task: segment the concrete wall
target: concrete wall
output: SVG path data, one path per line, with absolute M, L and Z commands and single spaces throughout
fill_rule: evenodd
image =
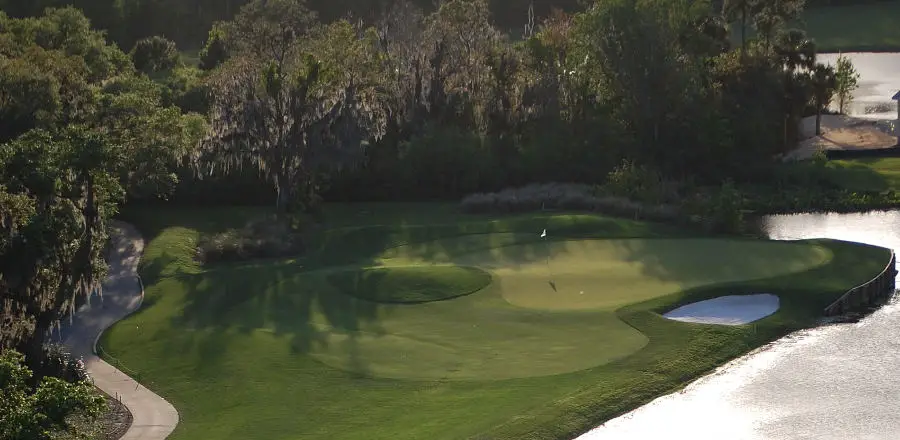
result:
M 870 281 L 854 288 L 850 290 L 832 304 L 825 308 L 825 316 L 835 316 L 843 314 L 847 312 L 861 309 L 865 307 L 877 304 L 889 298 L 895 291 L 895 280 L 897 275 L 896 264 L 896 254 L 892 253 L 891 258 L 888 264 L 882 272 Z

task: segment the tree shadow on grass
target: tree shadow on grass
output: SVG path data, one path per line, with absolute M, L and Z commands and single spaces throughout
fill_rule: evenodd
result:
M 806 244 L 757 240 L 751 239 L 721 237 L 702 239 L 639 240 L 616 242 L 616 246 L 623 259 L 639 264 L 642 275 L 662 281 L 679 283 L 687 287 L 691 287 L 708 283 L 732 282 L 764 278 L 795 271 L 802 271 L 823 264 L 823 252 Z
M 546 228 L 550 239 L 631 237 L 670 233 L 660 226 L 588 215 L 539 214 L 494 218 L 472 217 L 466 222 L 422 225 L 405 216 L 394 221 L 371 226 L 346 226 L 324 231 L 310 242 L 310 252 L 294 261 L 250 261 L 246 263 L 207 267 L 202 273 L 186 273 L 176 266 L 188 256 L 177 253 L 192 251 L 175 247 L 165 250 L 141 268 L 145 278 L 154 280 L 169 276 L 181 283 L 185 293 L 183 307 L 171 320 L 172 328 L 161 330 L 160 338 L 171 337 L 171 329 L 178 332 L 177 342 L 173 340 L 168 353 L 174 356 L 194 351 L 202 356 L 201 372 L 221 363 L 235 335 L 250 335 L 255 332 L 270 331 L 277 337 L 289 338 L 289 347 L 293 353 L 301 354 L 331 347 L 345 354 L 359 373 L 367 370 L 359 348 L 361 334 L 378 336 L 386 333 L 381 323 L 396 307 L 358 299 L 338 293 L 326 284 L 325 276 L 314 271 L 344 266 L 349 268 L 379 265 L 383 257 L 394 252 L 396 256 L 426 262 L 451 262 L 469 253 L 478 252 L 480 265 L 509 267 L 543 261 L 567 250 L 565 246 L 549 246 L 539 235 Z M 244 214 L 233 216 L 214 210 L 169 213 L 142 220 L 151 225 L 151 230 L 165 231 L 165 223 L 184 228 L 193 228 L 202 234 L 240 226 L 247 220 Z
M 827 166 L 825 175 L 829 182 L 840 188 L 847 189 L 853 191 L 882 191 L 892 188 L 892 183 L 883 174 L 879 172 L 873 167 L 881 158 L 861 158 L 850 160 L 830 161 Z
M 400 247 L 404 258 L 418 258 L 425 262 L 438 262 L 485 249 L 492 250 L 479 256 L 485 265 L 513 265 L 542 260 L 566 250 L 546 245 L 539 236 L 544 227 L 556 238 L 577 237 L 597 230 L 598 223 L 625 234 L 618 225 L 577 218 L 527 218 L 519 221 L 479 222 L 431 226 L 398 224 L 385 226 L 345 228 L 324 239 L 318 250 L 296 261 L 249 262 L 245 265 L 214 266 L 199 274 L 180 273 L 174 275 L 185 291 L 184 303 L 179 314 L 171 319 L 173 327 L 182 331 L 183 338 L 169 348 L 170 355 L 195 351 L 203 357 L 203 364 L 197 367 L 203 372 L 221 362 L 233 334 L 249 335 L 258 331 L 272 331 L 275 336 L 290 338 L 289 346 L 293 353 L 302 354 L 321 350 L 338 351 L 354 364 L 353 371 L 368 372 L 359 347 L 361 335 L 376 336 L 386 333 L 381 322 L 397 307 L 343 295 L 327 284 L 327 274 L 316 269 L 349 268 L 377 265 L 386 251 Z M 169 264 L 179 259 L 165 254 L 143 269 L 150 275 L 164 273 Z
M 172 318 L 172 325 L 190 334 L 185 340 L 185 346 L 172 346 L 172 353 L 195 348 L 203 360 L 200 370 L 216 365 L 227 349 L 234 334 L 247 335 L 259 331 L 271 331 L 277 338 L 288 337 L 291 352 L 299 354 L 328 349 L 334 334 L 346 335 L 343 350 L 351 358 L 359 359 L 357 339 L 360 332 L 379 334 L 383 333 L 378 320 L 386 312 L 381 304 L 363 301 L 337 294 L 325 286 L 321 276 L 304 270 L 302 266 L 289 264 L 273 265 L 210 271 L 202 274 L 186 276 L 180 279 L 186 292 L 185 301 L 180 314 Z M 365 371 L 365 365 L 359 364 L 360 371 Z

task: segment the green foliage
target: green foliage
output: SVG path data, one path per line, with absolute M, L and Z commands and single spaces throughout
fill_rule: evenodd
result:
M 528 213 L 559 210 L 566 211 L 594 212 L 627 218 L 676 223 L 687 223 L 688 217 L 676 206 L 662 203 L 658 204 L 644 203 L 619 196 L 605 195 L 609 190 L 576 184 L 554 184 L 534 184 L 519 188 L 512 188 L 492 193 L 478 193 L 467 196 L 460 201 L 460 210 L 465 213 L 476 214 L 492 213 L 496 214 L 517 213 Z
M 503 170 L 498 168 L 490 156 L 489 146 L 479 137 L 451 127 L 432 126 L 425 130 L 421 135 L 401 144 L 398 148 L 397 161 L 393 165 L 392 174 L 402 187 L 411 189 L 413 197 L 457 197 L 458 195 L 476 191 L 490 181 L 502 181 Z
M 835 94 L 837 95 L 839 110 L 840 113 L 844 113 L 845 106 L 851 101 L 853 92 L 858 88 L 859 74 L 854 68 L 850 59 L 841 55 L 838 58 L 835 64 Z
M 70 383 L 85 382 L 90 380 L 89 374 L 86 369 L 84 362 L 78 358 L 74 358 L 65 347 L 59 344 L 48 344 L 43 347 L 43 353 L 40 365 L 34 372 L 35 378 L 40 379 L 46 377 L 53 377 L 58 378 Z
M 154 36 L 137 41 L 130 53 L 131 59 L 136 69 L 148 74 L 170 70 L 176 67 L 179 63 L 179 54 L 175 43 L 163 37 L 158 36 Z
M 712 231 L 716 231 L 738 233 L 742 231 L 743 225 L 743 202 L 742 197 L 732 181 L 727 181 L 721 185 L 715 196 L 714 200 L 704 218 Z
M 25 357 L 12 350 L 7 350 L 0 354 L 0 437 L 11 440 L 53 440 L 55 434 L 66 433 L 79 438 L 78 432 L 73 432 L 74 426 L 70 424 L 70 418 L 77 415 L 95 418 L 99 416 L 105 405 L 103 398 L 95 393 L 92 385 L 84 381 L 69 383 L 54 377 L 45 377 L 36 388 L 28 386 L 32 373 L 23 363 Z
M 304 36 L 308 34 L 316 21 L 316 14 L 309 10 L 303 0 L 253 0 L 243 6 L 233 20 L 225 24 L 223 36 L 226 40 L 226 49 L 235 54 L 242 53 L 264 63 L 273 60 L 282 67 L 285 62 L 296 56 L 296 51 Z
M 293 256 L 300 254 L 305 249 L 305 242 L 301 233 L 312 226 L 305 215 L 295 215 L 289 218 L 260 218 L 249 222 L 242 228 L 229 230 L 215 234 L 202 236 L 197 244 L 197 257 L 200 262 L 207 264 L 212 264 L 225 262 Z
M 176 106 L 184 113 L 193 113 L 204 115 L 209 114 L 210 102 L 210 91 L 201 70 L 191 67 L 177 67 L 162 79 L 158 80 L 165 88 L 162 93 L 161 103 L 165 106 Z
M 226 44 L 227 39 L 223 26 L 216 24 L 210 31 L 205 44 L 200 53 L 200 63 L 199 67 L 203 70 L 208 71 L 214 69 L 225 62 L 229 57 L 228 50 Z
M 0 110 L 0 141 L 10 140 L 31 129 L 47 127 L 55 121 L 61 106 L 60 99 L 60 84 L 49 72 L 40 71 L 35 65 L 24 60 L 0 58 L 0 102 L 5 103 Z
M 315 199 L 323 177 L 359 161 L 368 142 L 378 138 L 385 131 L 385 109 L 381 99 L 377 55 L 373 53 L 374 35 L 370 32 L 358 36 L 350 24 L 343 21 L 334 23 L 322 29 L 300 49 L 300 39 L 311 17 L 294 15 L 305 11 L 302 3 L 295 0 L 281 0 L 272 3 L 254 2 L 243 10 L 228 33 L 229 37 L 240 38 L 236 43 L 241 55 L 217 72 L 214 87 L 217 91 L 213 105 L 212 129 L 194 158 L 196 165 L 204 170 L 220 169 L 228 174 L 247 165 L 255 167 L 270 181 L 278 193 L 276 205 L 282 213 L 309 204 Z M 273 32 L 282 28 L 293 29 L 275 39 Z M 273 120 L 280 121 L 274 128 L 270 125 Z
M 663 188 L 663 183 L 660 175 L 652 170 L 645 166 L 639 166 L 627 160 L 623 162 L 608 175 L 605 187 L 614 194 L 627 198 L 649 202 L 660 202 L 666 197 L 662 194 Z
M 80 123 L 89 119 L 94 102 L 93 89 L 110 77 L 129 72 L 131 68 L 128 59 L 120 50 L 106 43 L 101 33 L 91 29 L 89 23 L 79 11 L 73 8 L 60 9 L 48 9 L 43 17 L 31 19 L 10 19 L 0 15 L 0 51 L 4 56 L 0 57 L 0 102 L 4 103 L 0 109 L 0 142 L 6 142 L 34 128 L 50 129 L 57 124 Z
M 170 99 L 175 99 L 170 89 L 166 89 L 146 78 L 131 76 L 116 78 L 107 83 L 97 95 L 98 101 L 96 112 L 90 126 L 98 130 L 108 130 L 110 139 L 124 149 L 119 174 L 122 183 L 132 198 L 142 199 L 168 196 L 179 181 L 175 172 L 179 163 L 193 152 L 195 145 L 205 133 L 207 125 L 203 117 L 196 114 L 183 114 L 178 107 L 162 105 L 165 95 Z

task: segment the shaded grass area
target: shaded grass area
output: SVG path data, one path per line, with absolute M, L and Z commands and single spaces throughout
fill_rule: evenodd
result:
M 360 439 L 454 439 L 459 438 L 568 439 L 597 424 L 677 387 L 727 360 L 799 327 L 810 325 L 830 301 L 881 271 L 889 256 L 888 250 L 834 241 L 813 242 L 834 256 L 827 264 L 774 278 L 692 289 L 620 308 L 616 312 L 513 310 L 496 291 L 471 295 L 456 300 L 415 305 L 389 306 L 329 292 L 325 279 L 330 265 L 370 265 L 382 259 L 447 258 L 487 248 L 519 247 L 538 256 L 542 245 L 536 236 L 544 226 L 560 237 L 682 237 L 689 234 L 663 226 L 597 216 L 550 215 L 503 217 L 459 217 L 444 205 L 377 205 L 368 211 L 357 206 L 335 207 L 326 214 L 330 224 L 342 227 L 324 232 L 314 253 L 305 258 L 203 269 L 192 258 L 197 237 L 241 224 L 260 212 L 253 209 L 136 211 L 125 214 L 149 239 L 141 269 L 147 288 L 147 306 L 103 336 L 103 346 L 178 408 L 182 419 L 172 439 L 286 439 L 311 438 Z M 455 359 L 490 360 L 493 353 L 507 353 L 495 363 L 521 376 L 504 380 L 487 380 L 497 367 L 486 368 L 483 380 L 400 380 L 364 374 L 365 369 L 384 365 L 380 375 L 391 377 L 389 369 L 398 366 L 365 351 L 371 345 L 362 338 L 380 335 L 408 336 L 406 341 L 387 344 L 396 346 L 474 340 L 481 344 L 455 344 L 472 351 L 434 358 L 435 365 Z M 683 303 L 726 294 L 761 292 L 779 294 L 782 311 L 751 326 L 728 327 L 688 324 L 666 320 L 658 314 Z M 592 346 L 603 349 L 582 350 L 579 371 L 536 377 L 520 377 L 554 369 L 553 359 L 573 360 L 557 351 Z M 647 271 L 663 274 L 678 270 L 678 252 L 654 259 L 643 257 Z M 644 348 L 597 367 L 615 346 L 633 351 L 635 346 Z M 431 368 L 415 359 L 397 377 Z M 396 356 L 386 346 L 379 349 L 385 358 Z M 490 319 L 501 327 L 478 329 Z M 478 238 L 452 239 L 462 234 Z M 542 346 L 538 356 L 528 351 Z
M 830 180 L 840 187 L 853 191 L 868 191 L 879 192 L 892 190 L 896 191 L 900 190 L 900 158 L 864 158 L 849 160 L 836 160 L 828 162 L 828 175 Z
M 421 303 L 449 299 L 473 293 L 487 286 L 491 281 L 490 274 L 482 270 L 472 267 L 446 266 L 410 266 L 406 267 L 364 268 L 348 272 L 342 271 L 328 276 L 328 281 L 342 293 L 359 298 L 381 303 Z
M 900 27 L 897 23 L 897 17 L 900 17 L 900 1 L 883 1 L 871 3 L 845 6 L 809 7 L 804 11 L 800 27 L 806 30 L 809 35 L 814 38 L 820 52 L 854 51 L 867 52 L 887 52 L 900 50 Z
M 900 0 L 891 0 L 843 6 L 807 6 L 797 21 L 790 26 L 804 30 L 814 39 L 818 52 L 891 52 L 900 51 L 900 27 L 897 26 L 896 17 L 900 16 Z M 731 40 L 734 47 L 740 47 L 740 27 L 735 23 L 731 23 Z M 755 32 L 751 25 L 747 25 L 747 40 L 755 37 Z

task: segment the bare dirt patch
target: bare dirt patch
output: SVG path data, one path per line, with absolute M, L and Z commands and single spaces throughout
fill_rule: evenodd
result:
M 896 121 L 886 121 L 861 119 L 843 115 L 821 115 L 821 135 L 815 136 L 815 116 L 808 117 L 803 120 L 801 127 L 801 133 L 804 139 L 799 144 L 797 148 L 786 155 L 784 159 L 799 160 L 810 158 L 819 151 L 832 150 L 877 149 L 895 147 L 898 143 Z

